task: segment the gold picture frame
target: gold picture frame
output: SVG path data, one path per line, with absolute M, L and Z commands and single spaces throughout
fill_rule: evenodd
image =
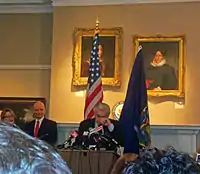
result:
M 105 57 L 102 56 L 105 64 L 104 63 L 104 68 L 102 74 L 102 84 L 105 86 L 119 87 L 121 85 L 120 74 L 120 67 L 122 52 L 122 28 L 111 28 L 109 29 L 100 29 L 99 38 L 100 36 L 100 44 L 104 46 L 102 46 Z M 82 86 L 87 85 L 89 63 L 87 63 L 90 57 L 92 47 L 92 43 L 95 30 L 93 29 L 87 29 L 77 28 L 74 32 L 75 45 L 73 59 L 73 75 L 72 82 L 73 86 Z
M 136 35 L 134 37 L 134 44 L 135 56 L 136 56 L 139 44 L 143 49 L 144 64 L 146 77 L 146 83 L 148 91 L 148 96 L 169 96 L 184 97 L 185 93 L 184 88 L 184 77 L 185 73 L 184 64 L 184 45 L 185 37 L 184 35 L 174 36 L 162 36 L 164 35 L 148 36 L 149 37 Z

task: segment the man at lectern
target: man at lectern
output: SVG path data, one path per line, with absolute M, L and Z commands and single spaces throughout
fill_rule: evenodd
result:
M 118 121 L 111 119 L 109 119 L 110 111 L 110 107 L 105 103 L 98 103 L 94 108 L 94 112 L 95 118 L 93 119 L 88 119 L 81 122 L 79 128 L 78 133 L 79 131 L 79 135 L 84 135 L 84 133 L 89 131 L 90 130 L 94 128 L 98 128 L 99 126 L 103 126 L 103 130 L 102 131 L 104 135 L 108 135 L 113 138 L 117 141 L 119 145 L 123 146 L 123 139 L 119 128 Z

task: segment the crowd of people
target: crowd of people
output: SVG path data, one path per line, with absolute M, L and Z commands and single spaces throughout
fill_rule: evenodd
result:
M 155 148 L 149 148 L 141 149 L 140 152 L 139 156 L 133 161 L 126 163 L 125 160 L 124 156 L 121 156 L 117 161 L 114 166 L 112 171 L 111 174 L 199 174 L 200 172 L 200 167 L 193 157 L 192 157 L 186 153 L 180 152 L 175 149 L 171 146 L 169 146 L 163 150 L 158 149 L 154 147 Z

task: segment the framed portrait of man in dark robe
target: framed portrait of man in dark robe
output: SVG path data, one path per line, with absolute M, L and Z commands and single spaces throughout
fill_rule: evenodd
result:
M 99 63 L 102 80 L 102 84 L 106 86 L 120 86 L 121 82 L 120 81 L 120 64 L 121 60 L 122 38 L 122 28 L 112 28 L 110 29 L 100 29 L 99 38 L 98 53 Z M 74 33 L 75 43 L 73 58 L 73 75 L 72 82 L 73 86 L 82 86 L 87 84 L 88 75 L 89 71 L 90 60 L 92 47 L 95 30 L 93 29 L 84 29 L 78 28 L 80 29 L 75 29 Z
M 148 90 L 148 95 L 151 96 L 169 96 L 169 95 L 173 96 L 184 97 L 184 36 L 176 36 L 172 37 L 162 36 L 157 36 L 146 37 L 138 36 L 134 36 L 135 51 L 140 44 L 143 49 L 142 54 L 143 52 L 144 65 L 146 80 L 146 86 Z

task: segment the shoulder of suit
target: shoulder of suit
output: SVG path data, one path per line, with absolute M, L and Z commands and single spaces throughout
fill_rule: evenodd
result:
M 119 121 L 112 119 L 109 118 L 109 120 L 113 123 L 117 123 Z
M 31 120 L 33 121 L 26 122 L 26 124 L 32 124 L 36 121 L 35 120 Z
M 47 118 L 44 118 L 44 120 L 42 120 L 53 124 L 57 124 L 56 121 L 51 120 Z
M 31 129 L 35 122 L 35 120 L 31 120 L 33 121 L 26 122 L 24 126 L 25 131 L 26 130 Z
M 83 120 L 80 124 L 86 124 L 94 121 L 96 119 L 85 119 L 87 120 Z

